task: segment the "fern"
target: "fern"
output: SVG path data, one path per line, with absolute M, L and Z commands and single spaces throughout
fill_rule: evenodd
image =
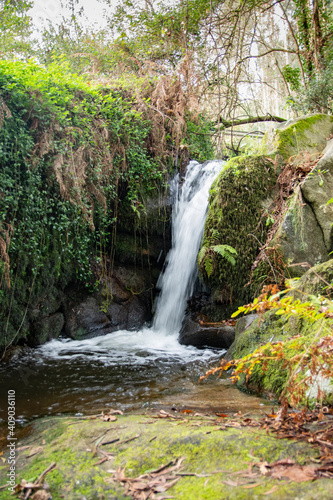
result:
M 213 250 L 224 258 L 233 266 L 235 265 L 236 261 L 234 255 L 237 256 L 238 254 L 236 250 L 232 247 L 228 245 L 222 245 L 224 244 L 220 245 L 216 245 L 211 247 Z
M 221 237 L 219 231 L 215 229 L 212 229 L 211 238 L 214 240 L 220 241 L 219 240 Z
M 204 267 L 207 274 L 208 278 L 210 277 L 213 271 L 213 261 L 211 255 L 209 255 L 205 258 L 204 263 Z
M 206 254 L 208 247 L 204 246 L 202 246 L 199 252 L 198 257 L 198 261 L 199 265 L 201 264 Z

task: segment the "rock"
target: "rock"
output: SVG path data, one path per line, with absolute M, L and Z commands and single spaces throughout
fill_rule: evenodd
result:
M 116 273 L 113 273 L 113 275 L 107 279 L 106 284 L 102 288 L 100 292 L 102 295 L 104 300 L 109 301 L 111 300 L 116 303 L 121 303 L 127 301 L 131 296 L 131 291 L 127 290 L 123 282 L 117 277 Z
M 58 312 L 49 316 L 42 318 L 35 322 L 31 324 L 31 335 L 28 336 L 28 343 L 33 346 L 42 344 L 49 340 L 58 338 L 62 331 L 64 326 L 65 321 L 63 313 Z
M 116 329 L 111 323 L 109 318 L 101 309 L 101 305 L 95 297 L 89 297 L 70 309 L 71 311 L 70 317 L 67 318 L 65 330 L 67 335 L 75 339 L 87 338 L 103 334 L 110 333 Z
M 136 296 L 132 296 L 126 303 L 119 304 L 115 303 L 111 303 L 107 310 L 106 314 L 110 320 L 112 327 L 114 327 L 118 330 L 122 329 L 131 330 L 138 330 L 147 322 L 151 319 L 151 315 L 149 309 L 142 299 Z
M 261 317 L 256 314 L 242 317 L 238 322 L 238 327 L 236 324 L 236 333 L 235 340 L 230 347 L 225 357 L 227 360 L 235 359 L 239 359 L 251 353 L 260 346 L 272 341 L 277 341 L 285 339 L 292 335 L 290 326 L 284 316 L 277 316 L 273 310 L 267 312 Z
M 302 151 L 307 151 L 310 153 L 321 153 L 327 144 L 327 138 L 333 133 L 333 117 L 325 114 L 317 114 L 311 116 L 301 117 L 293 120 L 289 120 L 266 133 L 261 144 L 266 147 L 267 154 L 281 154 L 287 161 L 291 156 L 295 156 Z
M 284 261 L 287 265 L 290 277 L 297 277 L 303 275 L 310 266 L 329 260 L 329 255 L 324 240 L 322 231 L 310 205 L 303 202 L 296 193 L 291 200 L 287 211 L 270 245 L 270 248 L 278 248 L 278 252 L 281 253 Z
M 145 295 L 141 296 L 130 294 L 128 300 L 119 302 L 106 299 L 104 294 L 97 292 L 92 296 L 78 300 L 67 309 L 65 331 L 68 336 L 78 340 L 112 333 L 118 330 L 139 330 L 145 323 L 151 319 L 151 314 L 148 301 Z
M 54 461 L 58 466 L 45 478 L 54 499 L 78 500 L 109 499 L 127 500 L 134 497 L 125 491 L 127 477 L 137 488 L 137 498 L 147 498 L 146 493 L 152 492 L 146 483 L 154 481 L 147 474 L 154 470 L 156 493 L 171 487 L 162 497 L 183 500 L 259 499 L 272 498 L 276 500 L 327 500 L 333 498 L 333 481 L 324 477 L 308 482 L 283 481 L 275 477 L 248 477 L 244 471 L 244 462 L 253 462 L 253 456 L 263 463 L 271 463 L 288 458 L 303 466 L 313 466 L 313 458 L 317 452 L 310 443 L 287 439 L 276 439 L 273 432 L 268 433 L 265 428 L 245 426 L 240 418 L 241 428 L 222 425 L 223 432 L 215 432 L 222 427 L 215 414 L 196 417 L 192 415 L 173 414 L 169 418 L 168 411 L 161 415 L 165 418 L 157 418 L 158 414 L 151 411 L 141 414 L 117 415 L 117 421 L 111 424 L 100 419 L 76 418 L 68 415 L 35 419 L 29 427 L 29 433 L 19 433 L 18 446 L 28 446 L 29 450 L 21 454 L 16 466 L 16 473 L 21 482 L 38 476 Z M 103 461 L 104 455 L 96 457 L 94 442 L 108 430 L 112 432 L 103 439 L 118 442 L 101 447 L 113 459 Z M 0 473 L 4 478 L 8 473 L 8 463 L 9 449 L 4 449 L 4 461 L 0 461 Z M 28 456 L 32 443 L 43 443 L 43 453 Z M 223 412 L 223 391 L 216 396 Z M 13 498 L 5 491 L 0 493 L 2 499 Z M 174 464 L 171 469 L 166 468 L 166 464 Z M 223 424 L 229 423 L 229 419 L 225 418 Z M 125 441 L 126 445 L 116 445 Z
M 237 320 L 235 327 L 235 339 L 239 338 L 239 337 L 253 322 L 254 321 L 259 318 L 258 314 L 250 314 L 245 316 L 244 316 Z
M 301 188 L 304 198 L 312 207 L 316 220 L 320 227 L 322 232 L 326 248 L 328 252 L 333 251 L 333 203 L 327 205 L 327 202 L 333 197 L 333 144 L 331 142 L 324 155 L 319 161 L 314 169 L 307 177 Z
M 332 294 L 333 280 L 333 259 L 331 259 L 326 262 L 315 266 L 307 271 L 299 280 L 292 282 L 293 290 L 288 293 L 303 301 L 308 299 L 308 295 L 318 295 L 329 296 Z
M 204 326 L 201 325 L 196 321 L 191 318 L 186 319 L 179 335 L 179 343 L 185 345 L 191 345 L 199 348 L 208 347 L 214 347 L 224 349 L 228 349 L 233 342 L 235 337 L 235 328 L 227 325 L 218 327 Z
M 146 304 L 135 295 L 130 301 L 128 305 L 128 316 L 126 328 L 128 330 L 139 330 L 145 323 L 151 319 L 151 315 Z
M 126 305 L 127 304 L 120 304 L 113 302 L 109 305 L 106 314 L 109 319 L 112 326 L 116 329 L 125 329 L 127 324 L 128 315 L 128 311 Z
M 250 286 L 244 286 L 249 282 L 252 266 L 267 235 L 268 227 L 263 221 L 263 205 L 265 201 L 272 200 L 276 191 L 276 183 L 278 176 L 274 165 L 265 155 L 233 157 L 220 173 L 210 189 L 209 208 L 205 224 L 202 245 L 200 252 L 203 256 L 200 263 L 199 273 L 201 278 L 211 291 L 211 303 L 206 310 L 209 317 L 216 321 L 229 318 L 238 306 L 247 303 L 251 300 L 253 293 Z M 233 267 L 230 261 L 213 251 L 214 246 L 227 244 L 237 251 L 236 263 Z M 206 268 L 211 270 L 208 275 Z

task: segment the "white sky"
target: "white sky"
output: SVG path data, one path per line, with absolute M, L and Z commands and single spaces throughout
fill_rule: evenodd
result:
M 34 7 L 30 10 L 29 14 L 32 18 L 35 26 L 38 29 L 42 29 L 47 25 L 49 20 L 55 25 L 60 22 L 63 16 L 69 16 L 69 10 L 61 6 L 61 0 L 34 0 Z M 82 23 L 88 25 L 93 24 L 101 28 L 105 26 L 105 20 L 103 17 L 103 11 L 107 6 L 109 13 L 111 9 L 102 2 L 95 0 L 80 0 L 78 5 L 76 7 L 76 13 L 82 5 L 88 19 L 87 23 Z M 117 4 L 117 0 L 112 0 L 113 7 Z

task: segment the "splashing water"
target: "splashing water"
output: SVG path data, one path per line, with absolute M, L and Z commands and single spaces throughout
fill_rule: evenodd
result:
M 193 287 L 196 277 L 196 260 L 202 237 L 208 202 L 209 189 L 222 166 L 222 162 L 214 161 L 201 165 L 196 162 L 191 162 L 187 170 L 186 176 L 180 194 L 177 198 L 173 209 L 172 226 L 172 234 L 173 246 L 167 257 L 167 266 L 165 272 L 159 278 L 158 285 L 161 289 L 160 297 L 158 297 L 153 329 L 161 334 L 174 335 L 179 333 L 187 302 L 193 291 Z

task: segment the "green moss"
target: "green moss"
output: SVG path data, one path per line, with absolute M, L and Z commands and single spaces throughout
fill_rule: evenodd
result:
M 326 144 L 326 140 L 332 132 L 333 128 L 333 117 L 322 114 L 318 114 L 289 121 L 275 129 L 273 133 L 267 133 L 262 142 L 267 148 L 270 153 L 273 145 L 274 154 L 280 154 L 287 160 L 291 157 L 303 151 L 308 151 L 311 153 L 317 153 L 322 151 Z
M 46 69 L 32 62 L 0 61 L 0 91 L 7 109 L 0 131 L 0 239 L 6 242 L 6 251 L 0 259 L 0 351 L 12 343 L 29 340 L 34 331 L 33 345 L 50 337 L 38 322 L 48 315 L 44 304 L 50 300 L 50 289 L 65 292 L 68 286 L 86 286 L 90 292 L 98 286 L 100 269 L 105 262 L 114 262 L 116 226 L 136 226 L 137 232 L 131 231 L 132 247 L 119 244 L 117 256 L 125 254 L 130 260 L 149 267 L 148 231 L 162 234 L 163 223 L 154 213 L 149 222 L 145 217 L 145 205 L 151 197 L 162 198 L 166 188 L 168 145 L 160 158 L 156 151 L 150 119 L 138 110 L 130 92 L 121 89 L 93 88 L 60 64 Z M 33 309 L 41 311 L 38 318 L 32 318 Z
M 270 197 L 271 191 L 275 185 L 277 177 L 273 164 L 263 156 L 253 156 L 251 157 L 237 157 L 229 161 L 214 183 L 210 193 L 209 210 L 206 221 L 203 239 L 203 246 L 208 247 L 221 244 L 226 244 L 236 249 L 238 256 L 235 267 L 220 255 L 214 255 L 213 272 L 208 280 L 204 270 L 204 261 L 201 267 L 201 275 L 212 289 L 216 301 L 224 304 L 224 313 L 226 318 L 239 305 L 247 302 L 252 295 L 252 290 L 243 286 L 249 281 L 251 268 L 262 242 L 266 239 L 267 229 L 261 203 L 264 199 Z
M 306 350 L 313 342 L 321 325 L 295 315 L 287 317 L 286 315 L 276 315 L 276 311 L 272 310 L 254 320 L 243 332 L 239 332 L 234 342 L 228 352 L 228 359 L 240 359 L 254 352 L 257 348 L 266 346 L 267 355 L 269 356 L 271 351 L 270 349 L 272 344 L 280 341 L 284 343 L 284 358 L 280 360 L 268 360 L 263 370 L 261 362 L 255 366 L 250 378 L 246 383 L 244 374 L 242 375 L 238 383 L 240 388 L 248 388 L 256 392 L 273 397 L 278 398 L 284 390 L 290 376 L 290 372 L 288 369 L 288 361 Z M 321 336 L 326 334 L 331 331 L 332 324 L 332 320 L 326 320 Z M 306 376 L 304 370 L 299 372 L 298 378 L 300 380 Z
M 307 444 L 294 442 L 287 440 L 277 440 L 259 428 L 247 428 L 219 430 L 214 422 L 195 417 L 188 417 L 186 421 L 175 421 L 164 419 L 157 419 L 142 415 L 126 415 L 118 418 L 117 422 L 111 423 L 98 420 L 79 420 L 71 418 L 48 419 L 35 422 L 33 433 L 19 443 L 19 446 L 40 444 L 45 439 L 44 451 L 28 459 L 28 450 L 19 451 L 19 459 L 17 465 L 17 478 L 34 479 L 55 460 L 58 466 L 45 477 L 54 500 L 62 498 L 79 500 L 84 496 L 88 499 L 114 498 L 119 500 L 127 498 L 122 484 L 109 482 L 112 474 L 109 470 L 114 470 L 118 467 L 126 468 L 126 477 L 134 477 L 158 468 L 177 458 L 184 457 L 182 472 L 204 475 L 183 477 L 168 491 L 168 495 L 184 500 L 208 499 L 213 500 L 258 498 L 277 484 L 279 489 L 273 494 L 275 499 L 286 499 L 300 497 L 305 500 L 317 498 L 331 498 L 332 488 L 331 482 L 322 479 L 313 483 L 293 484 L 264 477 L 257 478 L 259 485 L 252 490 L 226 485 L 223 481 L 235 479 L 232 473 L 246 470 L 250 462 L 262 460 L 272 461 L 287 458 L 291 458 L 301 465 L 308 464 L 311 457 L 316 455 L 317 451 Z M 103 446 L 103 450 L 113 454 L 115 459 L 95 466 L 101 455 L 93 456 L 94 444 L 106 431 L 105 440 L 118 438 L 122 441 L 138 435 L 135 440 L 121 444 L 112 444 Z M 0 490 L 0 500 L 8 498 L 7 491 Z M 5 472 L 6 466 L 0 465 L 0 471 Z
M 332 297 L 333 293 L 333 259 L 331 259 L 326 262 L 317 265 L 310 269 L 303 275 L 299 281 L 294 281 L 293 286 L 294 290 L 293 295 L 297 298 L 303 299 L 304 295 L 320 295 Z

